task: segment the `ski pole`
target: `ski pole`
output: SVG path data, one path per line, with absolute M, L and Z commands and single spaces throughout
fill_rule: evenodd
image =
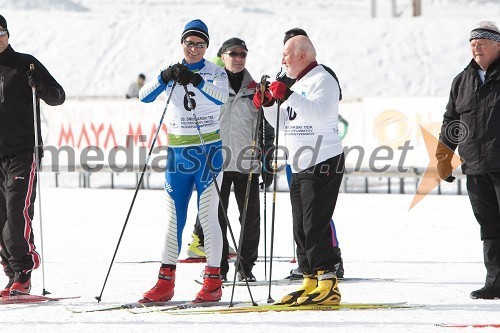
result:
M 223 212 L 224 218 L 228 227 L 234 245 L 238 254 L 240 249 L 236 246 L 236 242 L 234 236 L 228 217 L 225 207 L 222 203 L 220 190 L 215 174 L 213 170 L 213 166 L 211 165 L 209 155 L 207 151 L 205 143 L 198 120 L 198 119 L 194 110 L 194 105 L 190 94 L 186 86 L 184 86 L 188 107 L 191 111 L 200 140 L 201 145 L 206 159 L 207 165 L 217 193 L 219 200 L 219 206 Z M 257 306 L 257 303 L 253 299 L 251 291 L 247 280 L 245 278 L 247 289 L 248 289 L 252 305 Z M 233 307 L 232 298 L 231 300 L 229 307 Z M 240 263 L 240 269 L 244 270 L 243 269 L 241 262 Z
M 279 146 L 279 128 L 280 124 L 279 120 L 280 116 L 280 109 L 282 101 L 278 99 L 277 104 L 277 109 L 276 124 L 275 128 L 276 132 L 276 143 L 274 148 L 273 157 L 273 183 L 273 196 L 272 211 L 271 226 L 270 253 L 269 276 L 269 284 L 268 303 L 274 303 L 272 296 L 271 298 L 272 274 L 273 253 L 274 243 L 274 233 L 275 219 L 276 207 L 277 185 L 277 150 Z M 281 71 L 276 76 L 277 81 L 281 79 L 280 75 Z
M 253 175 L 253 162 L 257 159 L 258 147 L 259 136 L 260 122 L 262 121 L 262 117 L 263 113 L 262 106 L 264 98 L 264 94 L 266 86 L 266 82 L 269 77 L 268 75 L 263 75 L 260 82 L 261 100 L 261 107 L 259 108 L 257 117 L 256 124 L 253 136 L 252 149 L 252 155 L 250 160 L 250 164 L 246 190 L 244 200 L 244 206 L 241 218 L 241 222 L 240 235 L 237 250 L 236 265 L 234 266 L 239 267 L 243 270 L 240 258 L 246 221 L 248 210 L 248 204 L 251 186 Z M 237 273 L 235 269 L 234 275 L 231 295 L 230 304 L 232 304 L 236 283 L 236 275 Z M 245 275 L 245 281 L 247 281 L 247 277 Z
M 266 185 L 266 181 L 268 176 L 267 171 L 266 158 L 267 156 L 264 156 L 264 161 L 263 159 L 264 167 L 264 171 L 263 169 L 264 177 L 264 184 L 263 188 L 264 192 L 263 197 L 263 201 L 264 209 L 263 207 L 264 219 L 263 217 L 264 225 L 264 262 L 265 280 L 267 280 L 267 212 L 266 208 L 267 204 L 266 196 L 267 190 Z M 262 121 L 262 142 L 264 142 L 266 137 L 266 133 L 265 129 L 266 125 L 265 121 Z M 266 155 L 267 155 L 268 152 L 266 150 Z M 261 93 L 264 94 L 264 92 Z M 263 113 L 263 108 L 262 111 Z
M 40 169 L 39 150 L 40 146 L 38 126 L 37 100 L 36 93 L 36 87 L 32 85 L 32 96 L 33 110 L 34 124 L 35 146 L 34 153 L 37 184 L 38 209 L 39 211 L 40 238 L 40 249 L 42 260 L 41 258 L 42 281 L 42 295 L 44 296 L 51 293 L 45 290 L 45 270 L 44 263 L 45 259 L 44 257 L 43 234 L 42 211 L 41 188 Z M 35 70 L 34 64 L 30 64 L 30 70 Z
M 153 150 L 158 136 L 162 126 L 165 115 L 176 85 L 175 80 L 169 94 L 161 117 L 147 157 L 146 161 L 144 165 L 134 193 L 133 198 L 128 211 L 125 221 L 114 252 L 104 283 L 101 290 L 100 295 L 95 297 L 98 302 L 100 302 L 113 264 L 120 244 L 130 217 L 136 198 L 144 177 Z
M 266 185 L 267 177 L 269 177 L 266 162 L 268 152 L 266 150 L 263 161 L 264 165 L 263 171 L 264 175 L 263 179 L 264 183 L 263 190 L 264 191 L 263 198 L 263 203 L 264 207 L 263 209 L 264 217 L 263 222 L 264 220 L 264 262 L 265 280 L 267 280 L 267 194 L 267 189 Z M 266 123 L 265 118 L 262 122 L 262 142 L 264 143 L 266 139 Z M 261 98 L 261 103 L 263 103 L 264 97 L 263 95 Z M 263 92 L 261 89 L 262 94 L 264 94 L 265 88 Z M 262 107 L 261 109 L 263 113 L 264 112 Z

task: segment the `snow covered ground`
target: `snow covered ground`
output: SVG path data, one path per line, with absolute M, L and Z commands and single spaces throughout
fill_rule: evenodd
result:
M 0 328 L 3 332 L 25 330 L 36 332 L 141 332 L 167 330 L 174 332 L 212 331 L 225 332 L 301 332 L 314 330 L 344 332 L 437 332 L 451 329 L 436 327 L 435 323 L 497 323 L 500 301 L 479 301 L 469 299 L 469 292 L 482 286 L 485 272 L 482 262 L 482 249 L 477 225 L 471 211 L 467 196 L 430 195 L 409 212 L 412 195 L 354 194 L 341 194 L 335 216 L 347 277 L 394 278 L 393 282 L 372 282 L 340 283 L 343 302 L 405 302 L 426 306 L 421 308 L 392 310 L 211 315 L 175 317 L 157 313 L 135 315 L 123 310 L 97 313 L 75 314 L 66 310 L 66 306 L 86 306 L 97 303 L 93 297 L 99 294 L 133 194 L 132 190 L 42 188 L 45 259 L 45 287 L 56 296 L 81 295 L 81 299 L 43 305 L 0 305 Z M 103 303 L 130 302 L 139 299 L 142 293 L 154 284 L 159 264 L 138 262 L 160 259 L 164 228 L 163 191 L 141 189 L 103 296 Z M 275 256 L 292 256 L 291 211 L 287 193 L 278 193 L 277 202 Z M 191 300 L 199 288 L 193 280 L 199 276 L 204 264 L 178 264 L 175 300 Z M 283 278 L 296 265 L 288 262 L 274 262 L 273 278 Z M 191 201 L 181 257 L 184 257 L 196 212 Z M 254 299 L 266 302 L 268 287 L 252 287 Z M 239 234 L 235 201 L 230 203 L 229 215 L 235 232 Z M 33 274 L 33 293 L 40 293 L 42 289 L 41 269 Z M 288 286 L 272 286 L 271 296 L 276 299 L 293 288 Z M 249 297 L 247 288 L 237 287 L 234 300 L 247 301 Z M 259 279 L 264 279 L 264 263 L 258 263 L 253 270 Z M 40 249 L 39 225 L 35 219 L 36 240 Z M 223 300 L 230 300 L 231 289 L 225 287 Z M 272 207 L 268 195 L 268 217 Z M 259 255 L 264 253 L 262 239 Z
M 306 331 L 365 332 L 410 332 L 471 331 L 435 327 L 435 323 L 498 323 L 500 301 L 478 301 L 469 299 L 469 292 L 483 286 L 485 271 L 482 262 L 482 245 L 479 239 L 479 229 L 471 211 L 467 196 L 430 195 L 408 212 L 413 195 L 341 194 L 334 217 L 345 262 L 346 277 L 393 278 L 392 282 L 341 283 L 343 302 L 404 302 L 425 306 L 415 309 L 190 316 L 176 317 L 156 313 L 136 315 L 123 311 L 81 314 L 72 314 L 65 308 L 96 304 L 94 297 L 99 294 L 133 195 L 133 190 L 54 188 L 45 181 L 42 193 L 44 226 L 45 286 L 55 296 L 82 295 L 79 300 L 40 305 L 0 305 L 0 331 L 7 332 L 26 330 L 33 332 L 142 332 L 166 330 L 177 332 L 215 331 L 220 332 L 302 332 Z M 346 98 L 381 96 L 447 96 L 452 79 L 469 61 L 468 34 L 474 24 L 482 20 L 500 21 L 500 0 L 424 0 L 422 17 L 411 18 L 411 1 L 398 1 L 398 18 L 390 18 L 390 0 L 378 0 L 378 18 L 370 19 L 370 0 L 335 0 L 315 1 L 283 0 L 192 0 L 0 0 L 0 13 L 8 19 L 11 44 L 16 50 L 33 54 L 44 63 L 67 91 L 68 96 L 123 96 L 128 86 L 141 71 L 151 78 L 163 67 L 180 59 L 179 37 L 185 22 L 195 18 L 202 18 L 209 26 L 212 41 L 206 57 L 214 56 L 220 44 L 229 37 L 237 36 L 246 40 L 250 50 L 247 66 L 256 78 L 265 73 L 272 75 L 279 71 L 284 30 L 298 26 L 307 30 L 318 50 L 318 60 L 332 67 L 339 75 Z M 159 260 L 165 227 L 162 191 L 141 189 L 103 296 L 103 303 L 132 302 L 155 283 L 159 263 L 138 263 Z M 275 256 L 293 256 L 290 207 L 287 193 L 277 193 Z M 179 264 L 175 300 L 191 300 L 200 287 L 194 281 L 203 269 L 203 264 Z M 285 277 L 295 264 L 275 261 L 272 278 Z M 196 212 L 191 203 L 181 256 L 185 254 Z M 33 274 L 33 294 L 42 292 L 42 270 Z M 253 287 L 254 299 L 266 302 L 268 287 Z M 238 236 L 236 205 L 232 201 L 229 212 L 233 227 Z M 294 287 L 272 286 L 272 296 L 276 299 Z M 247 289 L 238 287 L 235 294 L 235 300 L 249 300 Z M 253 271 L 259 279 L 264 279 L 264 264 L 259 262 Z M 35 217 L 36 242 L 40 250 L 40 228 Z M 229 300 L 231 290 L 226 288 L 222 300 Z M 269 218 L 271 194 L 267 197 Z M 263 233 L 260 254 L 264 254 Z

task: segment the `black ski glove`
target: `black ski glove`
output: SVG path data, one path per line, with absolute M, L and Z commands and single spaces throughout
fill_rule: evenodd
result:
M 171 80 L 177 81 L 177 76 L 180 70 L 182 69 L 186 69 L 187 67 L 182 64 L 178 63 L 168 67 L 168 68 L 162 71 L 161 74 L 162 81 L 166 84 Z
M 197 73 L 195 73 L 185 68 L 182 69 L 181 68 L 177 74 L 177 82 L 182 85 L 186 86 L 190 83 L 191 83 L 195 86 L 197 86 L 201 83 L 202 79 L 202 77 Z
M 28 78 L 28 82 L 31 87 L 35 87 L 37 93 L 41 93 L 43 90 L 44 86 L 41 74 L 37 70 L 33 69 L 26 71 L 26 74 Z

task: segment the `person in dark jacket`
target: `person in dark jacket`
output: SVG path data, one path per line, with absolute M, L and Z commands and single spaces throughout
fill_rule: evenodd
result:
M 450 95 L 441 129 L 440 138 L 436 153 L 438 163 L 437 167 L 440 178 L 448 182 L 453 181 L 451 160 L 456 147 L 463 161 L 462 172 L 467 176 L 467 189 L 473 212 L 480 226 L 480 232 L 483 243 L 484 262 L 487 272 L 484 287 L 471 293 L 471 298 L 484 299 L 500 298 L 500 107 L 500 31 L 494 23 L 485 21 L 479 23 L 477 28 L 472 30 L 470 36 L 470 45 L 473 58 L 466 68 L 453 79 Z
M 41 259 L 35 248 L 32 225 L 37 177 L 35 154 L 35 137 L 32 86 L 36 89 L 36 106 L 37 116 L 36 123 L 38 127 L 39 159 L 43 155 L 42 140 L 40 128 L 40 98 L 49 105 L 61 105 L 65 100 L 65 93 L 63 89 L 37 59 L 31 55 L 16 52 L 9 44 L 10 36 L 5 18 L 0 15 L 0 259 L 8 280 L 6 287 L 0 291 L 0 296 L 5 296 L 29 293 L 31 286 L 31 272 L 39 266 Z M 29 65 L 35 65 L 32 70 Z
M 242 267 L 237 268 L 239 280 L 256 281 L 252 271 L 258 256 L 258 248 L 260 236 L 260 219 L 259 174 L 263 177 L 263 187 L 269 187 L 272 182 L 272 175 L 266 171 L 262 164 L 266 165 L 269 172 L 270 168 L 270 157 L 273 155 L 264 153 L 272 150 L 274 138 L 274 128 L 262 117 L 259 125 L 257 121 L 259 110 L 254 107 L 252 100 L 257 84 L 245 67 L 248 50 L 246 43 L 241 39 L 234 37 L 224 42 L 219 50 L 229 81 L 229 98 L 221 108 L 220 114 L 221 136 L 223 144 L 228 150 L 224 167 L 223 178 L 220 189 L 221 195 L 220 203 L 227 211 L 231 189 L 233 187 L 240 215 L 239 220 L 242 221 L 249 174 L 250 169 L 255 176 L 251 181 L 245 222 L 240 257 Z M 223 248 L 221 264 L 221 273 L 222 279 L 226 280 L 229 269 L 227 258 L 229 254 L 229 244 L 227 238 L 227 227 L 223 210 L 219 207 L 219 221 L 223 234 Z M 198 220 L 193 233 L 193 242 L 189 245 L 188 252 L 189 257 L 199 257 L 203 255 L 203 232 Z M 259 143 L 265 164 L 258 161 L 252 162 L 252 143 L 256 126 L 262 128 L 264 122 L 265 129 L 265 139 L 260 131 Z

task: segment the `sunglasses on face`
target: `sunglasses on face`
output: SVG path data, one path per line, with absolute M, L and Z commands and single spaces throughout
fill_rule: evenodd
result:
M 229 52 L 227 53 L 226 53 L 229 57 L 234 58 L 239 56 L 241 58 L 246 58 L 247 54 L 246 52 Z
M 6 29 L 0 29 L 0 36 L 3 36 L 8 34 L 8 30 Z
M 187 47 L 192 47 L 194 46 L 199 49 L 202 49 L 207 47 L 207 43 L 205 42 L 195 42 L 191 41 L 183 40 L 183 44 Z

